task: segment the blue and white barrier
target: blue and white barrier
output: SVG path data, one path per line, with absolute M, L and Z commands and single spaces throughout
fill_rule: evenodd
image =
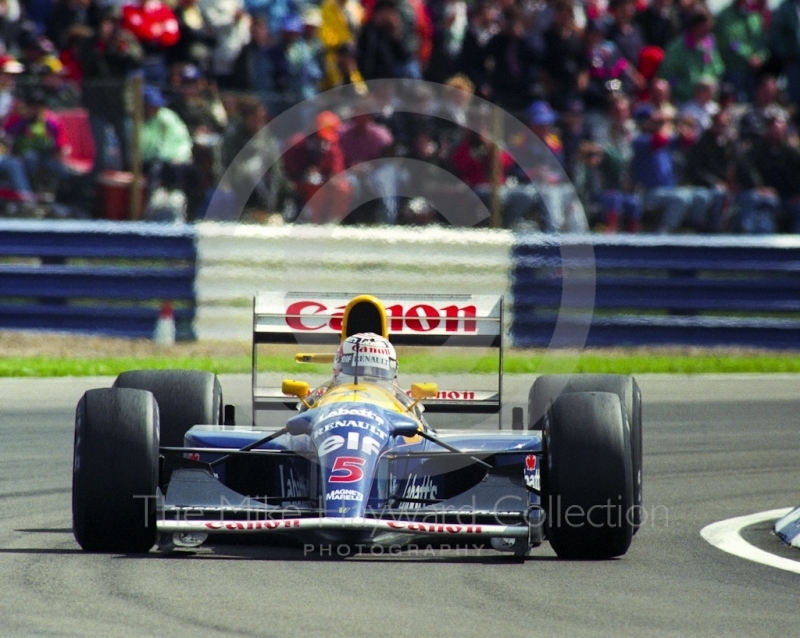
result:
M 133 222 L 6 220 L 0 222 L 0 329 L 36 329 L 133 337 L 151 337 L 163 300 L 172 300 L 179 338 L 191 339 L 195 314 L 195 229 Z
M 560 313 L 562 327 L 589 321 L 586 343 L 590 346 L 639 345 L 732 345 L 800 349 L 800 236 L 780 236 L 761 238 L 735 237 L 576 236 L 516 235 L 508 231 L 422 227 L 375 228 L 253 225 L 208 223 L 179 227 L 140 223 L 9 220 L 0 222 L 0 328 L 34 328 L 144 337 L 152 334 L 161 299 L 176 301 L 176 319 L 183 338 L 245 340 L 250 338 L 253 296 L 257 290 L 295 290 L 371 292 L 505 294 L 512 342 L 519 347 L 548 346 Z M 593 300 L 587 313 L 580 300 Z M 570 294 L 564 298 L 564 281 L 569 282 Z
M 512 249 L 511 288 L 513 303 L 512 339 L 518 347 L 549 345 L 559 312 L 564 325 L 585 323 L 587 314 L 581 302 L 594 296 L 586 346 L 651 345 L 675 344 L 706 346 L 733 345 L 775 348 L 800 348 L 800 236 L 777 236 L 768 238 L 687 236 L 574 236 L 555 239 L 536 235 L 518 237 Z M 561 299 L 567 279 L 570 287 L 569 302 Z

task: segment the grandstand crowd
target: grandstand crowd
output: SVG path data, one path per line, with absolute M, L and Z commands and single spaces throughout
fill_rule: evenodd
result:
M 800 233 L 800 148 L 797 137 L 800 97 L 800 0 L 767 5 L 766 0 L 738 0 L 710 7 L 700 0 L 139 0 L 0 0 L 0 215 L 102 216 L 99 191 L 110 171 L 130 172 L 135 161 L 144 168 L 145 219 L 189 222 L 204 216 L 213 193 L 248 191 L 244 217 L 257 221 L 419 224 L 452 222 L 422 197 L 401 197 L 408 174 L 390 164 L 367 164 L 384 157 L 407 157 L 450 172 L 475 191 L 489 208 L 498 203 L 503 226 L 552 232 Z M 484 132 L 464 128 L 465 112 L 479 103 L 475 95 L 522 120 L 556 159 L 529 170 L 514 162 L 514 138 L 497 145 L 490 116 Z M 339 109 L 308 114 L 316 134 L 292 138 L 285 149 L 267 135 L 255 136 L 273 117 L 321 92 L 344 85 L 349 94 Z M 387 83 L 377 92 L 365 84 L 373 79 L 426 80 L 459 89 L 445 105 L 426 84 Z M 398 92 L 405 85 L 426 116 L 397 110 Z M 134 86 L 141 86 L 142 118 L 134 150 Z M 81 136 L 92 136 L 94 150 L 81 153 Z M 325 185 L 325 197 L 313 197 Z

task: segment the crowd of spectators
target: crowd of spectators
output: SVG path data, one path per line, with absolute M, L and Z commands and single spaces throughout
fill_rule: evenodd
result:
M 711 8 L 699 0 L 0 0 L 0 201 L 3 212 L 54 200 L 96 216 L 97 184 L 107 170 L 131 171 L 133 161 L 141 161 L 146 179 L 146 217 L 164 221 L 201 218 L 215 189 L 248 190 L 247 210 L 255 219 L 280 218 L 283 222 L 421 224 L 447 221 L 422 197 L 400 197 L 410 176 L 400 165 L 375 160 L 403 156 L 453 173 L 488 205 L 500 201 L 504 226 L 549 231 L 752 233 L 800 232 L 800 150 L 797 137 L 800 97 L 800 0 L 786 0 L 771 8 L 765 0 L 736 0 Z M 342 85 L 351 91 L 344 107 L 314 115 L 316 134 L 289 139 L 286 148 L 259 132 L 274 116 L 322 92 Z M 521 119 L 541 141 L 535 149 L 514 147 L 525 142 L 509 138 L 500 145 L 489 114 L 483 131 L 464 128 L 465 113 L 479 102 L 476 95 Z M 76 169 L 61 113 L 76 109 L 86 112 L 95 150 L 92 165 Z M 415 115 L 397 109 L 397 82 L 369 92 L 366 81 L 393 78 L 447 83 L 458 97 L 444 105 L 425 84 L 405 84 L 419 106 Z M 142 77 L 143 118 L 134 150 L 132 77 Z M 542 160 L 524 168 L 513 159 L 521 153 Z

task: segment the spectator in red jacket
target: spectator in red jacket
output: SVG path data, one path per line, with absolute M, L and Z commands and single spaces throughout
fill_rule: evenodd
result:
M 299 208 L 306 206 L 315 194 L 333 178 L 345 169 L 344 156 L 339 140 L 340 119 L 332 111 L 324 111 L 317 116 L 316 121 L 317 131 L 307 137 L 299 134 L 290 139 L 287 150 L 283 157 L 285 172 L 288 177 L 296 186 Z M 307 210 L 308 218 L 301 213 L 300 221 L 309 221 L 316 223 L 339 222 L 349 213 L 350 195 L 350 187 L 347 179 L 336 179 L 326 186 L 327 195 L 322 201 L 318 201 Z
M 173 11 L 167 4 L 158 0 L 138 0 L 132 4 L 128 4 L 123 7 L 121 27 L 133 33 L 142 45 L 145 54 L 143 68 L 146 82 L 154 84 L 166 84 L 168 77 L 166 62 L 167 50 L 178 42 L 180 35 L 179 24 Z

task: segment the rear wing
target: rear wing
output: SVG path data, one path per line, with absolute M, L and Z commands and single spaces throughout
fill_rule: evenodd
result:
M 373 300 L 384 307 L 389 339 L 395 346 L 421 346 L 493 348 L 498 353 L 498 375 L 496 391 L 441 388 L 437 397 L 425 401 L 426 411 L 434 412 L 500 413 L 502 391 L 503 323 L 503 296 L 481 295 L 442 295 L 388 294 Z M 298 400 L 285 394 L 279 388 L 263 387 L 258 384 L 258 346 L 262 344 L 298 344 L 298 351 L 308 350 L 308 346 L 325 346 L 320 351 L 335 352 L 342 337 L 345 310 L 357 295 L 344 293 L 258 293 L 254 300 L 252 369 L 253 411 L 265 410 L 293 408 Z M 380 333 L 380 329 L 371 330 Z

